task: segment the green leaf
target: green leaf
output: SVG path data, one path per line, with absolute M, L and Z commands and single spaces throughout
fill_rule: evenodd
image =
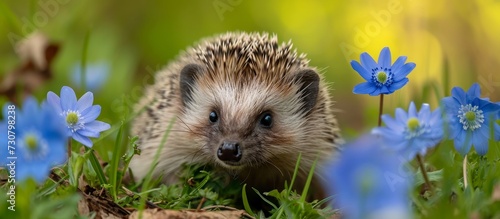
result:
M 301 159 L 301 153 L 299 153 L 295 167 L 294 172 L 292 177 L 291 182 L 288 189 L 288 193 L 290 193 L 294 183 L 296 177 L 298 173 L 299 166 Z M 285 187 L 286 189 L 286 186 Z
M 115 141 L 115 145 L 113 151 L 112 158 L 109 164 L 109 168 L 108 170 L 111 187 L 110 190 L 114 201 L 117 201 L 118 191 L 121 186 L 121 178 L 118 177 L 119 169 L 120 153 L 120 149 L 123 143 L 123 121 L 122 124 L 121 124 Z
M 437 182 L 443 179 L 443 169 L 442 169 L 431 172 L 427 172 L 427 175 L 429 179 L 429 181 L 433 182 Z M 414 180 L 414 186 L 418 187 L 419 186 L 425 183 L 425 179 L 424 181 L 420 168 L 414 175 L 415 176 Z
M 267 199 L 261 194 L 260 193 L 257 189 L 253 188 L 252 188 L 257 195 L 268 204 L 272 206 L 274 210 L 275 209 L 279 209 L 278 208 L 274 203 Z M 276 190 L 274 190 L 268 193 L 269 196 L 277 195 L 275 196 L 273 197 L 275 197 L 279 200 L 280 200 L 280 196 L 278 191 Z
M 304 203 L 307 196 L 308 190 L 309 190 L 312 179 L 317 162 L 318 159 L 315 159 L 314 163 L 313 163 L 309 172 L 307 180 L 305 185 L 301 196 L 300 201 Z

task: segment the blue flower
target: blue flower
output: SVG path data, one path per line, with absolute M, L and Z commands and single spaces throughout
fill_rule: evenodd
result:
M 14 104 L 9 103 L 5 103 L 2 109 L 3 120 L 1 121 L 0 122 L 0 144 L 5 145 L 5 147 L 0 148 L 0 167 L 2 167 L 9 163 L 7 157 L 9 149 L 8 146 L 13 143 L 8 144 L 8 116 L 9 116 L 8 110 L 8 106 Z M 18 113 L 18 109 L 17 108 L 9 115 L 11 116 L 15 116 L 16 113 Z M 12 124 L 14 129 L 17 125 L 13 124 Z M 16 138 L 15 134 L 13 137 Z M 11 122 L 12 123 L 16 121 Z M 11 118 L 13 121 L 12 117 Z M 12 136 L 11 139 L 12 141 Z
M 86 65 L 85 72 L 85 79 L 86 89 L 95 92 L 101 89 L 108 77 L 109 73 L 109 66 L 105 63 L 99 63 L 93 64 Z M 74 65 L 71 76 L 71 79 L 77 88 L 80 88 L 81 84 L 81 64 L 76 64 L 78 65 Z
M 409 81 L 407 75 L 416 67 L 415 63 L 405 63 L 407 58 L 406 56 L 400 56 L 391 66 L 391 54 L 389 48 L 385 46 L 380 53 L 377 64 L 372 57 L 365 52 L 360 55 L 361 64 L 355 60 L 351 61 L 352 68 L 360 74 L 367 82 L 356 85 L 353 90 L 353 93 L 358 94 L 368 94 L 372 96 L 376 96 L 380 94 L 390 94 L 404 86 Z
M 90 92 L 85 93 L 77 102 L 77 99 L 74 90 L 69 87 L 65 86 L 61 88 L 61 98 L 52 92 L 48 92 L 47 96 L 47 100 L 50 105 L 52 105 L 56 112 L 60 115 L 60 119 L 65 122 L 67 129 L 67 135 L 79 142 L 88 147 L 92 147 L 93 144 L 89 137 L 95 138 L 99 137 L 100 133 L 110 128 L 109 124 L 96 120 L 101 111 L 101 107 L 98 105 L 93 105 L 93 94 Z
M 327 165 L 325 175 L 327 182 L 331 182 L 327 188 L 328 192 L 333 196 L 334 200 L 333 202 L 334 206 L 340 209 L 342 215 L 349 219 L 374 218 L 410 218 L 410 203 L 408 194 L 412 181 L 412 175 L 408 172 L 403 171 L 403 159 L 399 159 L 395 154 L 382 149 L 382 143 L 378 137 L 373 135 L 367 135 L 345 146 L 338 159 Z
M 456 87 L 452 88 L 452 96 L 443 98 L 442 101 L 447 117 L 449 132 L 449 139 L 453 139 L 456 150 L 462 155 L 465 156 L 470 150 L 473 144 L 476 151 L 479 155 L 485 155 L 488 149 L 488 141 L 490 138 L 490 119 L 494 119 L 500 109 L 500 105 L 491 102 L 486 98 L 480 98 L 480 86 L 475 82 L 466 93 L 462 88 Z M 494 134 L 497 137 L 500 133 L 500 128 L 495 127 Z
M 499 111 L 496 118 L 495 131 L 494 130 L 495 139 L 496 141 L 500 141 L 500 109 Z M 500 106 L 500 102 L 499 102 L 496 104 Z
M 387 127 L 382 127 L 374 128 L 372 132 L 373 134 L 380 135 L 391 148 L 399 152 L 407 159 L 413 159 L 418 154 L 425 155 L 427 149 L 432 147 L 439 143 L 444 137 L 444 130 L 443 122 L 439 108 L 431 112 L 430 108 L 428 104 L 423 104 L 419 112 L 418 113 L 415 104 L 411 102 L 407 113 L 403 109 L 399 108 L 396 109 L 395 118 L 393 118 L 388 115 L 383 115 L 382 118 Z
M 3 158 L 2 166 L 5 166 L 8 170 L 15 162 L 15 179 L 19 182 L 23 181 L 31 177 L 38 183 L 42 183 L 50 173 L 50 169 L 54 166 L 63 164 L 67 159 L 67 153 L 66 149 L 67 137 L 64 128 L 64 124 L 61 123 L 57 115 L 51 107 L 43 103 L 41 109 L 37 104 L 36 100 L 32 98 L 27 98 L 23 105 L 23 110 L 15 110 L 15 129 L 11 130 L 15 133 L 15 148 L 12 153 L 5 146 L 5 150 L 10 157 L 16 157 L 16 159 Z M 7 114 L 6 105 L 4 108 L 4 119 L 8 119 L 7 115 L 13 114 Z M 8 123 L 4 121 L 2 125 Z

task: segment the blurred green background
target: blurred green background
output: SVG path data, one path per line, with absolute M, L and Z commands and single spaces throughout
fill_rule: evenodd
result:
M 58 94 L 62 85 L 77 86 L 70 81 L 71 73 L 81 59 L 85 35 L 90 32 L 88 48 L 87 64 L 104 63 L 109 66 L 109 74 L 102 89 L 94 92 L 96 103 L 104 108 L 100 120 L 115 124 L 126 115 L 129 108 L 140 96 L 144 85 L 153 81 L 148 76 L 176 57 L 178 53 L 202 38 L 230 31 L 267 32 L 277 34 L 280 41 L 292 40 L 299 53 L 307 53 L 311 65 L 321 68 L 330 84 L 341 126 L 347 136 L 371 129 L 377 122 L 378 98 L 352 94 L 352 87 L 364 80 L 350 67 L 349 60 L 359 60 L 360 53 L 366 51 L 376 58 L 383 47 L 389 46 L 394 60 L 397 56 L 406 55 L 408 60 L 417 64 L 416 68 L 409 76 L 410 84 L 385 99 L 385 113 L 393 113 L 395 107 L 407 108 L 410 100 L 430 102 L 433 108 L 437 107 L 438 98 L 449 93 L 452 86 L 460 86 L 466 89 L 474 82 L 479 82 L 485 95 L 497 102 L 500 98 L 499 52 L 500 48 L 500 2 L 491 0 L 469 1 L 391 0 L 373 1 L 363 0 L 341 1 L 307 1 L 225 0 L 153 1 L 43 0 L 1 0 L 0 5 L 0 79 L 19 65 L 20 61 L 14 50 L 12 36 L 19 40 L 35 29 L 39 29 L 52 40 L 60 44 L 61 48 L 52 66 L 54 78 L 40 88 L 35 94 L 41 101 L 50 89 Z M 77 90 L 77 96 L 83 95 L 84 89 Z M 431 90 L 433 83 L 439 92 Z M 7 98 L 1 97 L 0 102 L 5 102 Z

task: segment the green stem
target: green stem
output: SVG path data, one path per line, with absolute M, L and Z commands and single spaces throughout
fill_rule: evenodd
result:
M 90 148 L 86 147 L 85 146 L 86 151 L 90 153 L 89 159 L 93 168 L 96 172 L 101 185 L 107 184 L 107 180 L 106 179 L 103 171 L 97 158 L 94 153 L 94 150 Z
M 463 163 L 463 177 L 464 185 L 464 189 L 468 186 L 467 173 L 467 154 L 464 158 Z
M 87 60 L 88 46 L 90 35 L 90 30 L 88 30 L 85 36 L 83 44 L 81 61 L 80 66 L 80 83 L 82 90 L 86 90 L 86 64 Z
M 380 94 L 379 112 L 378 121 L 378 126 L 381 127 L 382 125 L 382 121 L 381 117 L 383 112 L 383 106 L 384 94 Z
M 428 178 L 427 172 L 426 172 L 424 164 L 421 156 L 419 155 L 417 155 L 417 160 L 419 164 L 421 171 L 422 174 L 425 181 L 426 186 L 429 191 L 432 187 L 432 186 Z
M 68 155 L 68 161 L 70 157 L 71 157 L 72 151 L 72 139 L 71 137 L 68 141 L 68 153 L 67 151 Z

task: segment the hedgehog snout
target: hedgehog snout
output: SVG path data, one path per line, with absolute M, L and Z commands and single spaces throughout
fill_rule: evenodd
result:
M 241 151 L 240 143 L 236 141 L 223 141 L 223 142 L 219 147 L 217 151 L 217 155 L 218 159 L 226 163 L 232 163 L 240 161 L 242 157 L 242 149 Z

